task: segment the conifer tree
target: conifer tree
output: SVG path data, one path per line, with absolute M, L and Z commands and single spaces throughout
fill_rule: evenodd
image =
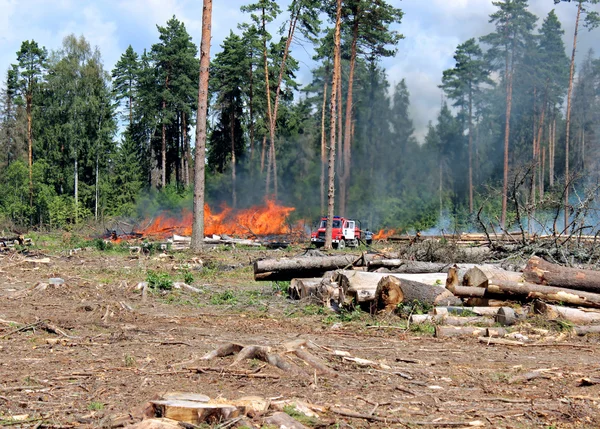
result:
M 466 113 L 468 124 L 468 180 L 469 212 L 473 212 L 473 137 L 474 132 L 473 125 L 473 120 L 475 103 L 475 99 L 482 90 L 482 85 L 490 83 L 489 72 L 487 65 L 483 58 L 483 54 L 475 39 L 470 39 L 457 47 L 454 58 L 456 62 L 455 67 L 444 71 L 441 86 L 448 96 L 454 101 L 453 105 L 459 107 Z
M 133 119 L 134 101 L 137 95 L 136 92 L 138 84 L 138 78 L 140 69 L 139 58 L 138 54 L 134 50 L 130 44 L 116 64 L 112 72 L 113 84 L 113 90 L 115 95 L 115 99 L 120 102 L 126 100 L 125 108 L 128 110 L 129 129 L 133 128 Z
M 25 99 L 27 122 L 28 156 L 30 197 L 30 205 L 33 206 L 33 133 L 32 129 L 33 105 L 34 93 L 38 91 L 42 82 L 47 64 L 48 55 L 46 49 L 39 46 L 34 40 L 28 41 L 22 42 L 20 50 L 17 53 L 18 64 L 13 65 L 16 77 L 10 81 L 15 85 L 14 90 L 18 93 Z
M 577 3 L 577 10 L 575 22 L 575 26 L 569 76 L 569 81 L 567 97 L 566 120 L 565 143 L 565 186 L 564 209 L 564 232 L 566 232 L 570 224 L 569 219 L 570 210 L 569 205 L 569 191 L 571 178 L 569 169 L 570 157 L 570 135 L 571 113 L 571 102 L 572 98 L 576 51 L 579 26 L 582 15 L 584 16 L 584 26 L 590 31 L 600 25 L 600 15 L 597 11 L 588 9 L 592 5 L 598 4 L 600 0 L 554 0 L 555 5 L 564 2 L 569 2 Z
M 511 114 L 513 99 L 513 79 L 517 68 L 521 63 L 526 50 L 526 42 L 531 39 L 531 33 L 534 28 L 537 17 L 527 10 L 528 0 L 504 0 L 492 2 L 499 9 L 490 16 L 490 22 L 494 23 L 497 31 L 479 39 L 490 47 L 486 53 L 490 62 L 503 72 L 503 77 L 505 92 L 505 107 L 504 148 L 503 177 L 501 227 L 505 228 L 507 207 L 509 160 L 509 149 Z

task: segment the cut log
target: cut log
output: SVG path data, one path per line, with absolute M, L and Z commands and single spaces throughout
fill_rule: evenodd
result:
M 467 326 L 447 326 L 437 325 L 435 332 L 435 336 L 439 338 L 450 337 L 498 337 L 506 335 L 506 331 L 501 328 L 475 327 Z
M 587 334 L 599 334 L 600 332 L 600 325 L 592 325 L 588 326 L 575 326 L 573 329 L 576 334 L 580 336 L 583 336 Z
M 491 280 L 515 281 L 516 282 L 523 281 L 523 275 L 517 272 L 509 271 L 499 268 L 486 265 L 482 265 L 469 269 L 465 274 L 463 280 L 463 286 L 480 287 L 487 287 L 488 282 Z
M 500 307 L 495 317 L 495 321 L 503 326 L 512 326 L 518 321 L 516 313 L 512 308 L 508 307 Z
M 466 271 L 463 277 L 462 285 L 464 286 L 485 288 L 492 280 L 522 281 L 522 274 L 517 272 L 507 271 L 500 268 L 494 267 L 487 265 L 482 265 L 470 269 Z M 468 300 L 468 305 L 479 306 L 489 306 L 489 300 L 484 298 L 478 298 L 474 297 Z
M 397 302 L 410 302 L 415 300 L 430 305 L 439 305 L 448 304 L 452 305 L 459 304 L 460 300 L 456 299 L 451 292 L 440 286 L 429 285 L 404 278 L 410 274 L 384 274 L 345 270 L 341 270 L 336 273 L 333 279 L 340 287 L 339 303 L 348 306 L 359 303 L 375 301 L 378 285 L 381 280 L 388 277 L 396 278 L 400 280 L 399 287 L 403 298 Z M 394 280 L 387 279 L 386 282 L 394 282 Z M 394 300 L 399 299 L 396 296 Z
M 316 295 L 317 288 L 323 279 L 319 278 L 295 278 L 291 280 L 289 288 L 289 297 L 292 299 L 303 299 L 312 296 Z
M 435 337 L 439 338 L 467 336 L 476 338 L 482 336 L 486 336 L 487 332 L 487 328 L 483 327 L 471 327 L 443 326 L 439 325 L 435 327 Z
M 307 278 L 322 277 L 327 271 L 331 271 L 348 267 L 364 265 L 364 260 L 368 260 L 373 257 L 369 255 L 337 255 L 335 256 L 270 259 L 255 261 L 253 265 L 254 269 L 254 279 L 258 281 L 288 281 L 294 278 Z
M 525 280 L 533 283 L 567 288 L 577 290 L 600 293 L 600 271 L 565 267 L 548 262 L 538 257 L 532 257 L 525 268 L 524 273 Z
M 237 407 L 229 404 L 214 404 L 203 402 L 179 400 L 158 400 L 156 401 L 149 401 L 153 408 L 154 417 L 163 417 L 178 421 L 194 424 L 198 424 L 205 423 L 214 424 L 239 416 L 239 411 Z
M 583 307 L 600 308 L 600 294 L 573 290 L 550 286 L 546 286 L 523 282 L 514 282 L 508 281 L 494 280 L 490 282 L 487 288 L 464 287 L 458 286 L 454 288 L 454 295 L 465 298 L 470 297 L 475 297 L 501 299 L 515 299 L 523 301 L 538 299 L 554 302 L 560 302 Z
M 600 322 L 600 313 L 594 312 L 588 312 L 573 308 L 552 305 L 541 301 L 536 301 L 534 304 L 534 311 L 536 314 L 540 314 L 550 320 L 561 319 L 577 324 L 587 324 Z
M 411 273 L 415 274 L 430 273 L 447 273 L 452 266 L 452 264 L 437 263 L 405 260 L 401 259 L 373 259 L 367 263 L 368 270 L 373 271 L 379 268 L 386 268 L 391 270 L 395 273 Z
M 434 314 L 443 314 L 447 313 L 459 315 L 463 315 L 465 313 L 469 314 L 472 313 L 479 316 L 495 316 L 500 308 L 496 307 L 437 307 L 433 309 Z
M 423 323 L 437 323 L 452 326 L 459 326 L 476 325 L 489 327 L 495 323 L 493 319 L 486 317 L 477 316 L 473 317 L 461 317 L 442 315 L 411 315 L 410 320 L 410 324 Z
M 400 284 L 401 280 L 395 277 L 390 276 L 386 276 L 378 282 L 375 294 L 375 308 L 377 312 L 390 313 L 394 312 L 399 304 L 403 301 L 404 297 Z
M 556 302 L 560 302 L 574 305 L 587 307 L 600 308 L 600 294 L 598 294 L 556 287 L 539 285 L 531 283 L 494 280 L 487 287 L 488 292 L 494 295 L 498 295 L 519 296 L 528 299 L 538 299 Z

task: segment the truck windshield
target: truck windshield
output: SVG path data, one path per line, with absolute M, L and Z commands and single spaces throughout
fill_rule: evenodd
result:
M 341 226 L 341 221 L 339 220 L 335 220 L 334 219 L 332 228 L 340 228 Z M 322 220 L 319 228 L 326 228 L 326 220 Z

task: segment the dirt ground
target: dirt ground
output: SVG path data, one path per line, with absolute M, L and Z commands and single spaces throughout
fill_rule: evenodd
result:
M 600 385 L 580 386 L 581 377 L 600 377 L 599 337 L 563 337 L 559 342 L 520 347 L 482 344 L 475 339 L 436 339 L 427 331 L 404 329 L 404 321 L 395 315 L 377 319 L 362 313 L 330 314 L 312 304 L 288 300 L 283 292 L 285 285 L 253 282 L 250 260 L 296 254 L 303 250 L 275 251 L 215 248 L 197 256 L 184 251 L 164 257 L 85 248 L 75 252 L 39 243 L 29 257 L 49 257 L 49 263 L 29 263 L 21 253 L 0 253 L 0 426 L 23 427 L 110 427 L 125 415 L 136 422 L 147 401 L 169 391 L 202 393 L 213 398 L 233 399 L 248 395 L 299 400 L 329 408 L 315 420 L 303 422 L 312 427 L 360 428 L 373 427 L 466 427 L 477 424 L 491 428 L 600 428 Z M 319 355 L 340 375 L 301 378 L 251 359 L 231 368 L 232 356 L 202 362 L 197 358 L 227 342 L 266 345 L 280 351 L 284 342 L 303 338 L 321 347 Z M 144 300 L 136 285 L 147 278 L 150 270 L 176 280 L 190 279 L 201 293 L 176 290 L 151 292 Z M 362 366 L 333 355 L 334 349 L 383 364 Z M 547 369 L 543 377 L 526 381 L 518 377 L 535 369 Z M 66 283 L 33 290 L 34 286 L 57 276 Z M 352 418 L 339 414 L 340 408 L 374 418 Z M 205 267 L 197 268 L 198 257 Z

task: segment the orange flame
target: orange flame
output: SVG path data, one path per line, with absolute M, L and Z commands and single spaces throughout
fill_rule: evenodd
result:
M 376 240 L 384 240 L 397 233 L 395 229 L 391 229 L 386 231 L 382 229 L 377 232 L 379 233 L 374 234 L 373 239 Z
M 220 213 L 213 213 L 208 205 L 204 206 L 205 229 L 204 236 L 219 235 L 226 235 L 246 237 L 288 234 L 292 232 L 287 222 L 288 215 L 296 208 L 280 206 L 273 201 L 267 200 L 265 206 L 257 206 L 241 210 L 235 210 L 224 205 Z M 181 218 L 169 217 L 165 214 L 159 216 L 147 227 L 140 232 L 146 237 L 164 238 L 173 234 L 188 236 L 192 235 L 192 227 L 193 215 L 191 211 L 184 209 Z

